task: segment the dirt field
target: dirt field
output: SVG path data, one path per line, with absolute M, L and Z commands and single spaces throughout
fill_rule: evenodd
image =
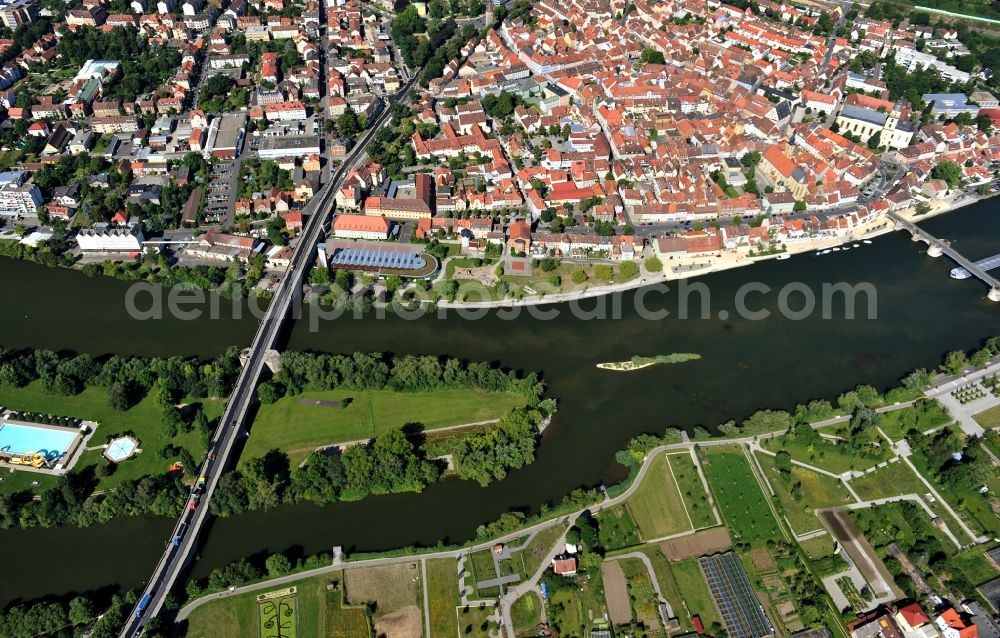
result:
M 618 561 L 610 560 L 602 563 L 601 567 L 609 616 L 612 624 L 626 624 L 631 622 L 632 614 L 625 576 Z
M 717 527 L 679 538 L 666 541 L 660 544 L 661 551 L 669 560 L 678 561 L 701 556 L 729 549 L 732 545 L 726 527 Z
M 765 573 L 774 572 L 777 568 L 777 567 L 770 553 L 764 548 L 755 548 L 750 552 L 751 561 L 758 572 Z
M 377 636 L 384 636 L 388 638 L 420 638 L 422 634 L 421 625 L 421 614 L 419 608 L 415 605 L 409 605 L 375 620 L 375 632 Z
M 350 569 L 345 571 L 346 594 L 350 604 L 361 604 L 367 602 L 375 602 L 377 610 L 376 615 L 391 613 L 417 602 L 417 583 L 416 579 L 419 574 L 416 563 L 407 563 L 362 569 Z

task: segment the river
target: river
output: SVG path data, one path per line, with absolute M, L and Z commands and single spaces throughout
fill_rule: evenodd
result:
M 694 280 L 710 290 L 710 319 L 678 319 L 678 294 L 635 290 L 620 296 L 620 318 L 587 320 L 574 317 L 569 304 L 553 305 L 560 317 L 546 321 L 527 315 L 504 321 L 494 311 L 475 321 L 450 312 L 446 318 L 335 319 L 311 331 L 309 317 L 298 320 L 288 336 L 287 348 L 343 352 L 360 350 L 453 355 L 541 373 L 561 408 L 539 447 L 536 463 L 487 488 L 456 480 L 443 481 L 420 494 L 391 495 L 324 507 L 301 505 L 215 520 L 193 572 L 202 576 L 215 566 L 249 555 L 294 549 L 311 554 L 340 544 L 349 550 L 378 550 L 413 543 L 459 542 L 473 536 L 478 525 L 516 507 L 534 512 L 543 502 L 556 501 L 575 487 L 619 480 L 623 473 L 612 457 L 634 435 L 671 426 L 714 426 L 729 419 L 741 419 L 760 407 L 786 408 L 815 397 L 831 398 L 860 383 L 889 387 L 914 366 L 934 367 L 949 349 L 976 347 L 984 338 L 1000 333 L 1000 305 L 985 300 L 985 287 L 976 280 L 956 281 L 948 277 L 952 262 L 923 255 L 926 246 L 897 231 L 851 251 L 764 262 Z M 0 259 L 0 285 L 6 304 L 0 319 L 0 342 L 6 347 L 40 347 L 102 353 L 211 356 L 230 344 L 248 343 L 254 319 L 134 321 L 123 309 L 126 284 Z M 0 602 L 85 590 L 100 584 L 139 585 L 159 555 L 171 522 L 145 519 L 81 529 L 0 531 L 0 545 L 29 569 L 0 584 Z M 777 312 L 777 291 L 793 281 L 818 292 L 823 283 L 871 283 L 877 293 L 877 319 L 868 319 L 864 302 L 853 320 L 843 318 L 842 302 L 831 305 L 834 318 L 783 319 Z M 987 201 L 924 223 L 924 227 L 976 260 L 1000 251 L 999 201 Z M 626 373 L 597 370 L 595 363 L 673 352 L 700 352 L 702 360 Z M 767 284 L 773 292 L 748 296 L 748 307 L 772 312 L 763 321 L 735 317 L 736 291 L 748 280 Z M 636 296 L 644 298 L 646 309 L 671 311 L 668 319 L 645 319 L 635 309 Z M 612 303 L 609 298 L 579 303 L 584 311 Z

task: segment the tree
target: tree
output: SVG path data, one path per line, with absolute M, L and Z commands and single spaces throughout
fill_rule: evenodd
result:
M 268 405 L 276 402 L 280 398 L 280 394 L 274 384 L 270 382 L 262 382 L 258 387 L 257 391 L 258 397 L 262 404 Z
M 960 186 L 962 182 L 962 177 L 963 173 L 962 168 L 959 164 L 950 160 L 941 160 L 932 170 L 932 176 L 937 179 L 941 179 L 948 183 L 950 188 L 954 188 Z
M 95 615 L 92 601 L 88 598 L 84 596 L 78 596 L 70 600 L 68 611 L 68 618 L 71 623 L 75 625 L 81 625 L 86 624 L 92 621 Z
M 789 476 L 791 474 L 792 466 L 792 461 L 790 453 L 785 450 L 780 450 L 776 453 L 775 460 L 775 466 L 778 471 Z
M 639 269 L 634 261 L 623 261 L 619 266 L 619 273 L 624 278 L 630 278 L 636 276 L 638 273 Z
M 651 257 L 646 259 L 644 263 L 646 269 L 650 272 L 660 272 L 663 270 L 663 266 L 662 262 L 659 258 L 655 257 Z
M 353 139 L 361 132 L 362 128 L 358 115 L 350 106 L 337 118 L 337 127 L 340 135 Z
M 665 64 L 665 59 L 663 54 L 661 51 L 651 48 L 644 48 L 640 55 L 640 62 L 643 64 L 657 64 L 661 65 Z
M 594 269 L 594 276 L 596 280 L 603 281 L 610 281 L 613 277 L 613 270 L 611 266 L 607 265 L 597 265 Z
M 118 411 L 126 411 L 132 406 L 133 400 L 133 393 L 127 383 L 117 381 L 108 387 L 107 399 L 109 407 Z
M 955 350 L 948 353 L 945 357 L 942 367 L 944 371 L 950 374 L 959 374 L 967 363 L 966 353 L 961 350 Z
M 577 284 L 582 284 L 588 280 L 588 277 L 585 271 L 581 269 L 578 269 L 573 272 L 571 277 L 573 282 Z
M 276 577 L 284 575 L 290 572 L 292 568 L 291 562 L 285 555 L 278 553 L 280 554 L 274 554 L 268 557 L 265 562 L 265 567 L 269 576 Z

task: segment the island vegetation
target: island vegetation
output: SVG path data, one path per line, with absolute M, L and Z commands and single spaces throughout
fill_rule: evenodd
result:
M 665 355 L 648 356 L 634 355 L 629 361 L 598 363 L 596 367 L 607 370 L 622 371 L 633 371 L 660 364 L 672 364 L 701 359 L 701 355 L 696 353 L 674 353 Z

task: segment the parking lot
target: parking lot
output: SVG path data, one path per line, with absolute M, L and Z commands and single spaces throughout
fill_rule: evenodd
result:
M 239 160 L 234 160 L 215 163 L 208 183 L 204 206 L 204 219 L 206 224 L 228 225 L 232 220 L 232 213 L 234 209 L 236 192 L 236 182 L 239 171 Z

